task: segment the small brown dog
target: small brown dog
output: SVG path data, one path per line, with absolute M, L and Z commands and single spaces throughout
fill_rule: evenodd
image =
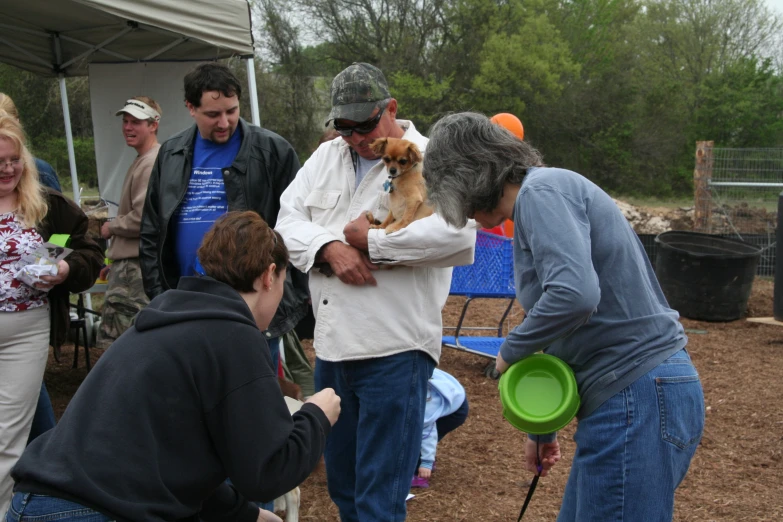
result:
M 386 219 L 379 225 L 370 212 L 366 213 L 372 228 L 378 229 L 383 228 L 387 234 L 395 232 L 407 226 L 414 221 L 433 214 L 433 209 L 426 203 L 427 193 L 425 182 L 422 173 L 422 155 L 417 145 L 408 140 L 392 138 L 380 138 L 373 141 L 371 145 L 372 150 L 381 157 L 387 168 L 389 179 L 384 186 L 389 195 L 389 212 Z

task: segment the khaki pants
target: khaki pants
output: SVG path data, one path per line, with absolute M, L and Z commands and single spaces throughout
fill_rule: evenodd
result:
M 50 327 L 49 306 L 18 312 L 0 312 L 0 513 L 5 514 L 12 496 L 13 480 L 10 475 L 11 470 L 25 449 L 39 395 L 48 357 Z
M 140 266 L 138 257 L 115 261 L 111 266 L 107 284 L 107 290 L 101 316 L 101 326 L 98 336 L 98 347 L 106 348 L 132 325 L 136 315 L 150 302 L 144 291 Z
M 282 356 L 284 375 L 286 379 L 299 385 L 305 398 L 312 396 L 315 392 L 314 381 L 314 372 L 307 358 L 302 345 L 295 331 L 293 330 L 281 336 L 280 349 Z

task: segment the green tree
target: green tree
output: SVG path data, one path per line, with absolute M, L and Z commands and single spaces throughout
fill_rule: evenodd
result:
M 263 125 L 284 137 L 293 145 L 302 160 L 312 153 L 323 130 L 323 120 L 328 110 L 328 106 L 316 86 L 320 79 L 312 73 L 324 49 L 316 49 L 306 52 L 300 40 L 300 30 L 291 20 L 290 5 L 281 1 L 259 0 L 252 4 L 253 11 L 262 22 L 260 33 L 267 60 L 260 63 L 257 73 L 258 87 L 261 95 L 260 109 Z
M 54 78 L 43 77 L 5 64 L 0 64 L 0 92 L 4 92 L 12 98 L 17 108 L 28 139 L 28 145 L 33 154 L 53 165 L 60 179 L 70 185 L 70 165 L 68 160 L 63 113 L 58 80 Z M 66 78 L 66 83 L 77 167 L 80 181 L 91 186 L 97 186 L 96 164 L 92 138 L 93 134 L 89 93 L 89 83 L 87 78 Z
M 293 0 L 294 11 L 306 20 L 317 40 L 329 42 L 329 57 L 346 66 L 353 62 L 366 62 L 374 64 L 386 72 L 407 71 L 426 76 L 431 48 L 443 31 L 443 14 L 446 0 L 430 0 L 422 2 L 413 0 L 366 0 L 358 3 L 353 0 Z
M 708 75 L 701 86 L 699 96 L 702 102 L 694 115 L 691 135 L 706 135 L 720 147 L 783 147 L 783 78 L 773 70 L 771 58 L 766 59 L 760 63 L 756 59 L 743 58 L 726 67 L 722 73 Z
M 646 13 L 639 19 L 637 36 L 640 66 L 636 70 L 636 84 L 640 92 L 640 124 L 637 135 L 641 145 L 640 152 L 647 161 L 640 166 L 647 180 L 666 180 L 673 192 L 684 193 L 691 190 L 694 143 L 699 140 L 715 140 L 721 146 L 720 134 L 730 140 L 726 143 L 742 143 L 746 146 L 761 146 L 758 140 L 763 133 L 767 142 L 777 132 L 772 128 L 750 132 L 740 115 L 757 125 L 775 125 L 781 114 L 773 112 L 760 119 L 761 112 L 773 108 L 774 102 L 761 102 L 762 97 L 774 94 L 780 78 L 759 58 L 781 29 L 781 19 L 768 10 L 760 0 L 662 0 L 645 3 Z M 759 103 L 759 114 L 749 108 Z

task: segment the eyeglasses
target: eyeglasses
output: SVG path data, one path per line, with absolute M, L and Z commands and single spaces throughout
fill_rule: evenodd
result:
M 341 135 L 345 137 L 350 137 L 355 132 L 362 135 L 371 133 L 377 126 L 385 110 L 386 106 L 383 106 L 376 116 L 371 119 L 365 121 L 354 125 L 347 126 L 341 125 L 335 119 L 333 122 L 334 129 Z
M 16 158 L 18 159 L 14 159 L 7 161 L 0 161 L 0 168 L 5 171 L 9 166 L 13 169 L 21 168 L 24 164 L 22 159 Z

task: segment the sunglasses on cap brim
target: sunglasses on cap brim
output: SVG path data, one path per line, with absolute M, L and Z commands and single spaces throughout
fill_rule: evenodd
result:
M 354 125 L 340 125 L 337 120 L 333 120 L 333 127 L 341 136 L 350 137 L 355 132 L 358 134 L 368 134 L 376 128 L 386 108 L 384 105 L 377 115 L 370 119 Z

